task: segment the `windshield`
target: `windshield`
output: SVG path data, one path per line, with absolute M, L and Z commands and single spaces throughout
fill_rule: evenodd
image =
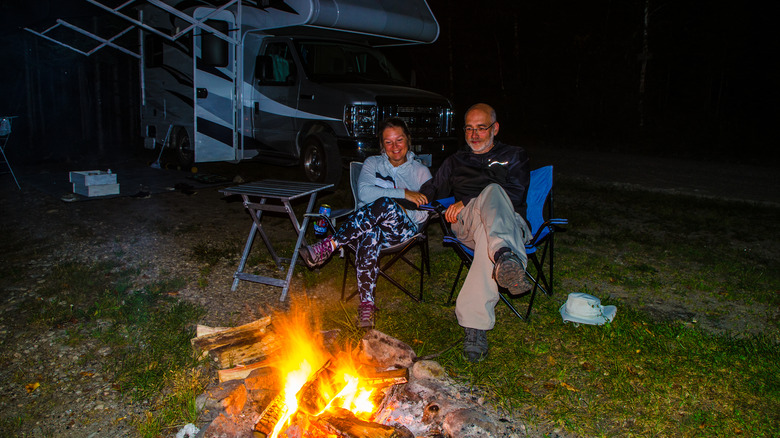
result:
M 315 82 L 337 82 L 406 85 L 405 80 L 401 75 L 383 54 L 373 48 L 346 43 L 313 41 L 311 42 L 297 42 L 297 46 L 303 65 L 308 77 Z

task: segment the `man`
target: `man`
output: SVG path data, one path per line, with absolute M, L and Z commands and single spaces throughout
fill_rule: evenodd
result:
M 464 131 L 470 151 L 460 151 L 445 160 L 433 179 L 424 184 L 419 191 L 431 200 L 454 196 L 456 202 L 447 208 L 444 217 L 449 222 L 456 237 L 467 246 L 474 249 L 474 258 L 456 302 L 456 314 L 459 324 L 465 329 L 464 355 L 471 363 L 483 360 L 488 354 L 487 331 L 492 329 L 495 323 L 494 308 L 499 299 L 498 286 L 506 288 L 513 294 L 524 293 L 532 288 L 525 276 L 527 261 L 524 244 L 532 237 L 525 218 L 527 189 L 530 181 L 529 160 L 524 149 L 494 141 L 499 129 L 494 109 L 485 103 L 473 105 L 466 113 Z

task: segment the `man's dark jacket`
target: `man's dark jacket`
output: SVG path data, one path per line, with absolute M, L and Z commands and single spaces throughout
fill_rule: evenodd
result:
M 530 179 L 529 160 L 526 151 L 522 148 L 497 142 L 491 150 L 483 154 L 476 154 L 471 151 L 459 151 L 445 160 L 432 179 L 423 184 L 420 190 L 431 201 L 454 196 L 456 202 L 461 200 L 465 206 L 474 198 L 478 196 L 485 187 L 491 183 L 497 183 L 505 190 L 512 202 L 515 211 L 525 218 L 526 214 L 526 197 Z

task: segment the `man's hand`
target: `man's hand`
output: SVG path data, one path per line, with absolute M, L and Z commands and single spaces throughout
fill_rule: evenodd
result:
M 453 223 L 457 221 L 457 217 L 460 212 L 464 207 L 463 201 L 459 201 L 449 206 L 445 212 L 445 218 L 449 223 Z
M 405 193 L 405 199 L 414 203 L 418 207 L 423 204 L 427 204 L 428 202 L 427 197 L 423 194 L 419 192 L 413 191 L 407 190 L 409 189 L 404 189 Z

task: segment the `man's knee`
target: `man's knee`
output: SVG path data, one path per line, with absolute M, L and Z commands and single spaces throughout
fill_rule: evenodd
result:
M 507 204 L 513 209 L 511 202 L 506 192 L 499 184 L 495 183 L 491 183 L 484 188 L 479 197 L 482 198 L 482 203 L 503 204 Z

